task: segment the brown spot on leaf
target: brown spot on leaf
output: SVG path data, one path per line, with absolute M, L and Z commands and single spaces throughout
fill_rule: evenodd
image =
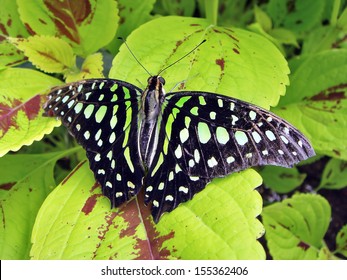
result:
M 11 182 L 3 184 L 0 185 L 0 189 L 8 191 L 9 190 L 17 183 L 15 182 Z
M 347 87 L 347 84 L 342 84 L 340 85 L 339 85 L 328 88 L 309 98 L 309 100 L 316 101 L 339 101 L 342 99 L 346 99 L 346 96 L 344 91 Z
M 341 156 L 341 152 L 335 149 L 331 150 L 338 156 Z
M 178 47 L 184 42 L 182 40 L 178 40 L 176 43 L 176 47 Z
M 181 82 L 178 87 L 178 90 L 183 90 L 185 87 L 185 82 Z
M 170 232 L 169 234 L 165 235 L 160 235 L 160 233 L 156 231 L 155 225 L 151 216 L 150 208 L 145 206 L 144 201 L 144 190 L 142 189 L 135 199 L 132 200 L 124 206 L 120 212 L 121 215 L 128 224 L 128 228 L 122 231 L 120 237 L 128 236 L 132 237 L 137 241 L 134 247 L 135 253 L 135 259 L 167 259 L 171 254 L 167 248 L 163 248 L 163 243 L 168 240 L 174 237 L 174 232 Z M 137 236 L 136 231 L 140 223 L 143 223 L 146 233 L 147 239 L 141 239 Z
M 340 171 L 343 172 L 347 167 L 347 162 L 343 161 L 341 161 L 340 166 Z
M 9 35 L 6 28 L 4 24 L 0 23 L 0 32 L 4 35 L 8 36 Z
M 101 186 L 100 185 L 100 184 L 96 181 L 94 185 L 92 187 L 90 191 L 91 194 L 95 189 L 96 189 Z
M 199 24 L 190 24 L 190 26 L 202 26 Z
M 119 24 L 121 25 L 124 24 L 126 20 L 124 16 L 123 18 L 122 15 L 119 20 Z
M 301 248 L 305 251 L 307 251 L 310 247 L 310 245 L 302 241 L 301 241 L 296 245 Z
M 102 195 L 100 194 L 94 194 L 90 196 L 86 201 L 81 211 L 86 215 L 87 215 L 93 210 L 95 206 L 97 201 L 97 197 L 99 197 Z
M 42 19 L 39 18 L 39 20 L 42 24 L 47 25 L 47 22 Z
M 219 30 L 214 28 L 212 30 L 216 33 L 223 33 Z
M 233 48 L 233 50 L 236 54 L 240 54 L 239 50 L 235 48 Z
M 99 238 L 101 242 L 97 244 L 94 253 L 93 251 L 93 255 L 92 259 L 95 259 L 97 255 L 99 249 L 101 245 L 103 240 L 104 240 L 107 233 L 110 229 L 111 225 L 113 225 L 113 221 L 117 214 L 116 212 L 110 212 L 109 215 L 107 215 L 105 216 L 106 226 L 104 225 L 98 228 L 98 240 Z
M 69 173 L 69 175 L 65 178 L 64 179 L 61 184 L 63 185 L 69 180 L 72 175 L 74 175 L 74 173 L 87 161 L 85 160 L 81 162 L 80 162 L 73 171 Z
M 36 33 L 31 27 L 28 23 L 24 23 L 24 25 L 30 35 L 36 35 Z
M 290 179 L 295 177 L 291 174 L 285 173 L 280 173 L 279 176 L 281 179 Z
M 279 223 L 280 226 L 288 230 L 289 230 L 289 227 L 281 223 Z
M 225 63 L 224 58 L 220 58 L 222 59 L 216 59 L 216 64 L 220 66 L 222 73 L 224 70 L 224 65 Z

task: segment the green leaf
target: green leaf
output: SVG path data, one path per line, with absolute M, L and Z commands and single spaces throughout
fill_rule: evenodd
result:
M 266 7 L 267 12 L 273 21 L 274 27 L 283 27 L 292 31 L 301 36 L 308 32 L 316 26 L 321 24 L 322 14 L 323 16 L 325 5 L 325 0 L 315 0 L 314 5 L 309 1 L 297 1 L 285 0 L 287 1 L 279 0 L 270 0 Z
M 59 126 L 61 123 L 53 118 L 45 118 L 41 117 L 43 111 L 42 107 L 46 99 L 44 95 L 37 94 L 53 86 L 62 83 L 58 80 L 33 70 L 16 68 L 10 68 L 0 72 L 0 157 L 11 151 L 16 151 L 24 145 L 29 145 L 36 140 L 41 140 L 44 135 L 50 133 L 55 126 Z
M 326 26 L 322 26 L 315 29 L 306 36 L 304 43 L 303 41 L 302 55 L 313 55 L 314 53 L 318 53 L 323 51 L 332 49 L 333 46 L 340 40 L 340 36 L 343 32 L 342 33 L 340 28 L 333 26 L 330 25 Z
M 218 25 L 223 26 L 245 26 L 245 24 L 250 22 L 254 18 L 254 14 L 252 9 L 245 9 L 248 5 L 247 0 L 232 0 L 234 1 L 227 0 L 221 0 L 217 1 L 213 0 L 213 2 L 218 2 Z M 206 11 L 208 8 L 211 1 L 202 0 L 198 0 L 198 6 L 201 17 L 206 17 Z
M 334 50 L 320 53 L 305 60 L 297 67 L 295 72 L 291 75 L 291 84 L 288 88 L 287 94 L 282 98 L 278 107 L 273 109 L 275 113 L 292 123 L 310 139 L 316 152 L 322 154 L 342 159 L 347 159 L 347 145 L 345 135 L 347 135 L 347 91 L 347 50 Z
M 347 6 L 343 11 L 339 17 L 337 21 L 337 27 L 343 30 L 347 30 Z
M 267 32 L 271 30 L 272 28 L 272 22 L 270 17 L 260 8 L 256 5 L 255 4 L 254 9 L 255 19 L 257 23 L 259 23 L 263 30 Z
M 57 160 L 68 153 L 69 152 L 50 153 L 42 155 L 6 155 L 0 159 L 0 194 L 1 215 L 0 240 L 0 259 L 28 259 L 31 246 L 30 238 L 33 225 L 38 211 L 42 203 L 55 184 L 53 176 L 53 169 Z
M 336 237 L 336 252 L 341 254 L 345 257 L 347 257 L 347 225 L 344 225 L 338 233 Z
M 293 45 L 294 46 L 298 48 L 299 47 L 295 34 L 291 31 L 287 29 L 280 28 L 276 28 L 269 31 L 269 35 L 270 35 L 279 42 L 283 44 Z
M 274 166 L 265 166 L 260 172 L 266 186 L 270 188 L 274 191 L 278 193 L 287 193 L 293 190 L 302 184 L 307 174 L 302 174 L 295 168 L 285 168 Z
M 145 1 L 141 0 L 134 0 L 130 1 L 126 0 L 117 0 L 120 20 L 119 21 L 119 27 L 117 30 L 117 34 L 109 44 L 106 48 L 112 52 L 110 53 L 117 54 L 119 47 L 123 42 L 117 38 L 119 37 L 126 38 L 130 33 L 142 24 L 150 20 L 152 16 L 150 14 L 156 1 L 154 0 L 149 0 Z
M 331 209 L 329 203 L 322 197 L 318 195 L 308 194 L 298 194 L 290 198 L 266 207 L 263 209 L 262 218 L 266 231 L 266 239 L 271 256 L 275 259 L 319 259 L 320 249 L 324 248 L 323 243 L 323 238 L 328 228 L 331 216 Z
M 329 160 L 324 169 L 321 179 L 321 181 L 317 189 L 341 189 L 346 187 L 347 185 L 347 162 L 342 160 L 336 159 L 332 158 L 334 159 Z
M 97 0 L 53 1 L 38 0 L 34 1 L 18 0 L 19 13 L 22 20 L 31 33 L 51 36 L 62 37 L 73 46 L 75 52 L 84 57 L 98 50 L 108 44 L 113 38 L 116 32 L 118 25 L 118 11 L 116 1 L 110 0 L 97 1 Z
M 95 181 L 87 163 L 83 162 L 47 197 L 38 214 L 32 236 L 33 245 L 31 252 L 32 259 L 190 259 L 265 259 L 264 251 L 257 239 L 263 234 L 263 227 L 255 217 L 260 214 L 262 202 L 259 194 L 253 189 L 261 183 L 261 178 L 255 171 L 251 170 L 231 175 L 224 179 L 216 179 L 202 192 L 196 195 L 193 200 L 181 205 L 172 212 L 164 215 L 158 224 L 154 224 L 150 214 L 149 208 L 144 206 L 143 193 L 121 207 L 110 210 L 110 204 L 108 199 L 101 195 L 101 189 Z
M 274 45 L 259 35 L 239 29 L 219 27 L 211 25 L 204 19 L 176 17 L 171 16 L 155 19 L 141 26 L 128 37 L 127 43 L 140 61 L 153 75 L 161 70 L 186 54 L 204 39 L 208 39 L 206 43 L 188 57 L 163 72 L 166 80 L 166 88 L 170 90 L 174 88 L 178 90 L 199 90 L 218 93 L 242 99 L 266 108 L 276 105 L 280 97 L 285 92 L 285 86 L 288 82 L 288 70 L 286 61 Z M 110 71 L 110 77 L 128 81 L 142 87 L 147 80 L 148 75 L 131 56 L 128 50 L 123 46 L 113 62 L 113 66 Z M 153 38 L 147 41 L 146 38 Z
M 195 4 L 195 0 L 176 1 L 166 0 L 160 0 L 162 6 L 167 14 L 171 15 L 186 16 L 193 16 L 195 8 L 196 2 Z
M 9 41 L 15 45 L 19 49 L 28 57 L 29 61 L 33 63 L 36 67 L 47 73 L 61 73 L 65 74 L 69 72 L 74 70 L 75 66 L 75 56 L 72 49 L 68 43 L 59 38 L 47 36 L 32 36 L 27 39 L 19 38 L 9 38 Z
M 103 58 L 101 53 L 95 53 L 90 55 L 84 60 L 84 61 L 82 65 L 81 71 L 77 73 L 69 73 L 66 77 L 65 82 L 71 82 L 85 79 L 94 78 L 102 78 L 104 77 L 103 72 Z

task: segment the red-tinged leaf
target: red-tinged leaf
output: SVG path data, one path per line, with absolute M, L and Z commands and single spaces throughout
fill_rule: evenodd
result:
M 68 43 L 61 39 L 56 37 L 48 36 L 30 36 L 26 39 L 20 38 L 9 38 L 9 41 L 15 45 L 19 49 L 24 52 L 29 61 L 39 69 L 48 73 L 61 73 L 65 74 L 69 72 L 73 72 L 75 69 L 75 56 L 71 47 Z
M 24 37 L 28 36 L 27 30 L 25 28 L 19 17 L 17 4 L 16 1 L 10 0 L 0 0 L 0 56 L 0 69 L 19 64 L 26 60 L 22 52 L 18 50 L 11 44 L 5 38 L 9 36 L 14 37 Z
M 17 99 L 9 100 L 8 104 L 4 103 L 0 103 L 0 126 L 4 135 L 12 125 L 13 126 L 18 129 L 19 127 L 16 118 L 18 114 L 18 111 L 22 111 L 27 116 L 28 120 L 33 120 L 38 115 L 42 103 L 41 100 L 45 96 L 36 95 L 25 103 Z
M 51 194 L 44 203 L 39 212 L 33 232 L 33 245 L 31 254 L 34 259 L 165 259 L 171 254 L 168 250 L 162 247 L 164 241 L 174 237 L 174 232 L 161 236 L 156 229 L 150 214 L 149 208 L 145 206 L 141 195 L 119 208 L 110 210 L 109 200 L 101 194 L 101 189 L 94 179 L 87 162 L 82 162 Z M 88 237 L 81 240 L 81 236 Z
M 105 0 L 101 1 L 93 0 L 73 0 L 75 1 L 65 0 L 60 1 L 52 0 L 42 0 L 34 1 L 18 0 L 19 12 L 25 25 L 32 35 L 38 34 L 55 36 L 64 38 L 72 44 L 77 54 L 85 56 L 96 51 L 111 41 L 115 34 L 118 24 L 118 13 L 116 1 L 111 0 Z M 95 41 L 95 36 L 99 37 Z
M 0 157 L 10 151 L 16 151 L 24 145 L 29 145 L 36 140 L 40 140 L 44 134 L 48 133 L 55 127 L 61 123 L 53 118 L 45 118 L 41 116 L 43 112 L 42 107 L 46 100 L 45 95 L 36 93 L 49 89 L 52 86 L 60 83 L 60 81 L 35 71 L 26 69 L 8 69 L 0 72 Z
M 118 208 L 110 209 L 110 201 L 101 194 L 101 188 L 95 181 L 87 162 L 82 162 L 74 170 L 47 198 L 39 211 L 33 231 L 31 257 L 35 259 L 137 259 L 145 260 L 154 259 L 237 259 L 264 258 L 264 252 L 261 246 L 256 240 L 263 232 L 263 228 L 255 217 L 260 213 L 261 205 L 261 199 L 258 193 L 254 191 L 254 187 L 260 183 L 260 177 L 254 171 L 250 170 L 225 179 L 222 187 L 212 183 L 206 191 L 200 193 L 191 201 L 180 206 L 172 212 L 164 215 L 158 224 L 154 223 L 150 213 L 150 209 L 144 205 L 144 194 L 140 192 L 134 199 Z M 205 207 L 210 204 L 212 199 L 215 207 Z M 233 188 L 230 179 L 236 184 Z M 219 197 L 222 191 L 223 197 Z

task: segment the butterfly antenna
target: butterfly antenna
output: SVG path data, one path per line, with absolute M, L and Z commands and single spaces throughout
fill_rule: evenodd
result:
M 190 51 L 186 54 L 174 62 L 167 66 L 161 70 L 159 71 L 158 75 L 163 72 L 167 69 L 180 61 L 189 55 L 193 52 L 204 43 L 206 42 L 206 39 L 205 39 L 201 42 Z
M 118 39 L 122 40 L 125 45 L 131 54 L 137 62 L 149 75 L 149 76 L 153 76 L 152 75 L 142 64 L 137 58 L 134 54 L 129 47 L 127 43 L 123 37 L 118 37 Z

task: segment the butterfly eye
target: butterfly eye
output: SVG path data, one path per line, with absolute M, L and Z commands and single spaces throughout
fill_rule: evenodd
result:
M 161 84 L 164 85 L 165 85 L 165 79 L 163 77 L 159 76 L 158 78 Z

